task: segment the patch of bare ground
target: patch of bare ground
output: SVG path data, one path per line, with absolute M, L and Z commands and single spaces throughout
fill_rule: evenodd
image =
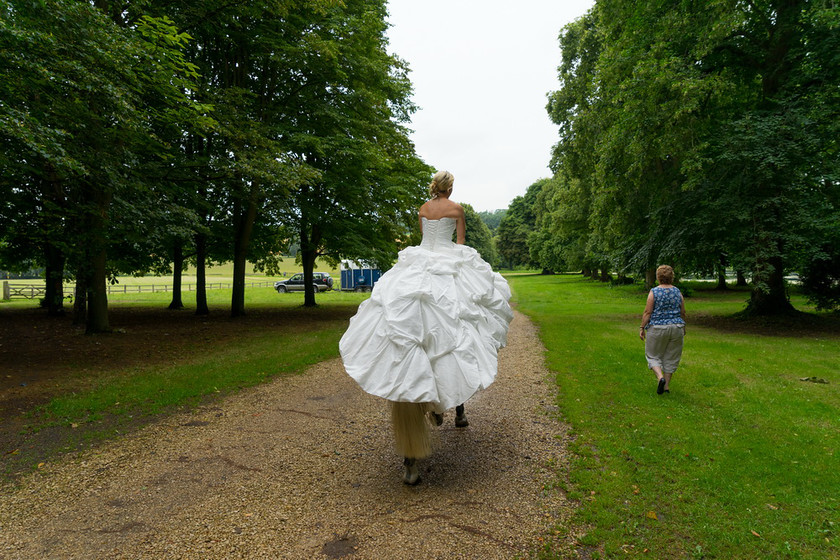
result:
M 386 402 L 363 393 L 335 359 L 311 367 L 305 375 L 278 379 L 183 413 L 174 414 L 116 440 L 48 464 L 0 493 L 0 555 L 8 559 L 43 558 L 219 558 L 488 559 L 529 557 L 549 539 L 558 557 L 578 557 L 573 549 L 577 532 L 569 524 L 572 506 L 555 484 L 567 471 L 567 432 L 555 409 L 556 389 L 544 365 L 542 348 L 533 325 L 518 313 L 511 327 L 508 347 L 501 351 L 497 382 L 467 402 L 468 428 L 454 428 L 452 411 L 437 430 L 437 449 L 431 457 L 420 462 L 422 482 L 413 488 L 401 483 L 401 461 L 393 451 Z

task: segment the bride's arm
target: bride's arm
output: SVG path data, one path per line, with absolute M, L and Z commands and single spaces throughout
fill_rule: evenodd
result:
M 465 242 L 466 225 L 465 224 L 465 215 L 463 209 L 459 205 L 458 209 L 460 213 L 456 219 L 456 244 L 464 244 Z

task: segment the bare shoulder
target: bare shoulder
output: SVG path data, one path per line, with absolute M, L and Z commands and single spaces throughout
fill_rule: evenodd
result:
M 461 218 L 465 216 L 465 212 L 463 208 L 460 204 L 453 201 L 447 199 L 446 216 L 454 218 Z
M 421 206 L 418 212 L 420 218 L 425 218 L 431 220 L 436 220 L 447 217 L 456 219 L 464 216 L 464 211 L 461 205 L 444 198 L 439 198 L 428 201 Z
M 438 202 L 436 199 L 432 199 L 428 201 L 419 207 L 418 215 L 422 218 L 424 217 L 428 219 L 438 219 L 440 210 Z
M 420 206 L 418 213 L 420 217 L 428 217 L 429 209 L 429 205 L 431 201 L 427 201 L 427 202 Z

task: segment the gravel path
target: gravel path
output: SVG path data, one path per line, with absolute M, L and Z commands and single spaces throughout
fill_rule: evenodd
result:
M 508 347 L 500 352 L 500 368 L 496 383 L 467 402 L 468 429 L 454 429 L 452 410 L 446 414 L 434 455 L 420 462 L 422 482 L 414 488 L 401 483 L 402 463 L 393 451 L 386 402 L 361 392 L 336 359 L 316 365 L 303 376 L 279 379 L 185 414 L 172 416 L 122 439 L 48 465 L 23 480 L 21 487 L 3 488 L 0 497 L 0 558 L 97 558 L 204 559 L 226 558 L 483 559 L 529 557 L 558 525 L 569 532 L 553 546 L 566 552 L 575 532 L 567 526 L 572 507 L 552 484 L 566 468 L 566 428 L 554 415 L 554 389 L 543 361 L 543 350 L 533 325 L 518 312 L 511 327 Z

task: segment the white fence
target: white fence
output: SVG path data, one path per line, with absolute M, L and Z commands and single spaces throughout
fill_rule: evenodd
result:
M 3 281 L 2 300 L 19 299 L 33 299 L 45 297 L 45 286 L 41 284 L 34 284 Z M 107 284 L 107 294 L 151 293 L 160 292 L 173 292 L 173 284 Z M 206 289 L 231 289 L 233 282 L 209 282 L 205 284 Z M 261 282 L 246 282 L 245 287 L 274 287 L 274 281 L 263 281 Z M 72 297 L 76 287 L 72 285 L 64 285 L 64 297 Z M 193 283 L 184 283 L 181 291 L 194 291 L 197 284 Z

